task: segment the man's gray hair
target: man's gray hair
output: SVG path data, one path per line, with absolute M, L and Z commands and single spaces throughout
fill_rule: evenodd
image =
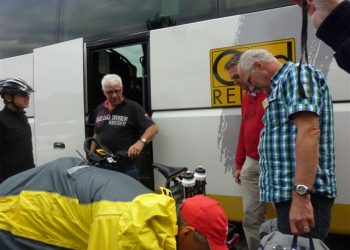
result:
M 277 60 L 270 52 L 264 49 L 252 49 L 244 52 L 241 56 L 238 65 L 238 70 L 244 70 L 242 71 L 247 72 L 251 71 L 256 62 L 272 62 Z
M 117 85 L 123 87 L 123 85 L 122 80 L 120 76 L 116 74 L 107 74 L 101 79 L 102 90 L 105 90 L 105 87 L 108 85 Z

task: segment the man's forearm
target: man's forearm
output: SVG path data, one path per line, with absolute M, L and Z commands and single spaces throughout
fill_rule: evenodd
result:
M 91 152 L 95 152 L 97 146 L 95 142 L 93 141 L 92 141 L 90 146 L 90 150 Z M 95 133 L 93 136 L 94 139 L 97 139 L 97 135 Z
M 307 135 L 298 132 L 295 146 L 296 148 L 295 152 L 296 154 L 296 164 L 295 177 L 294 184 L 301 184 L 306 185 L 310 189 L 312 188 L 316 175 L 317 168 L 318 162 L 319 150 L 318 145 L 319 145 L 314 136 Z
M 147 141 L 148 142 L 152 140 L 158 132 L 159 131 L 158 128 L 156 124 L 154 124 L 152 125 L 145 130 L 141 137 L 146 139 Z
M 320 135 L 319 120 L 317 116 L 311 113 L 304 113 L 306 114 L 297 117 L 294 121 L 297 127 L 297 131 L 295 147 L 296 166 L 294 184 L 302 184 L 306 186 L 311 189 L 313 185 L 316 175 L 318 163 L 319 155 L 319 141 Z

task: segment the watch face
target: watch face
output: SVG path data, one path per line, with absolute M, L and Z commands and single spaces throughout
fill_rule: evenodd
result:
M 307 192 L 307 187 L 306 187 L 302 185 L 297 185 L 296 189 L 296 193 L 297 191 L 298 193 L 303 195 L 304 194 Z
M 294 189 L 298 194 L 303 195 L 311 194 L 311 190 L 310 189 L 309 190 L 307 186 L 303 185 L 299 185 L 301 184 L 294 186 Z

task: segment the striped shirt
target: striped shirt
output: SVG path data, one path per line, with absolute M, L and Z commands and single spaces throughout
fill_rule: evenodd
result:
M 308 65 L 303 65 L 301 72 L 301 79 L 307 98 L 302 99 L 298 91 L 298 64 L 287 62 L 282 67 L 273 77 L 270 82 L 272 91 L 268 98 L 268 103 L 263 120 L 264 124 L 264 128 L 261 133 L 259 147 L 261 173 L 259 182 L 260 190 L 260 197 L 261 201 L 278 202 L 286 201 L 291 199 L 296 165 L 295 150 L 295 144 L 297 131 L 294 123 L 290 119 L 291 115 L 297 112 L 306 111 L 316 113 L 319 118 L 321 134 L 319 144 L 319 159 L 316 177 L 313 188 L 313 193 L 317 193 L 331 198 L 336 196 L 335 164 L 334 151 L 334 137 L 333 110 L 332 101 L 327 83 L 321 72 Z

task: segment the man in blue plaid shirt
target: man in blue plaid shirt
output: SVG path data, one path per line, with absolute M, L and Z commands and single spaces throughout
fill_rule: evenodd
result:
M 321 72 L 308 65 L 302 65 L 300 72 L 300 80 L 298 84 L 298 64 L 287 62 L 283 64 L 279 61 L 268 51 L 261 49 L 247 50 L 241 57 L 238 66 L 239 73 L 242 80 L 252 85 L 256 88 L 266 91 L 269 96 L 263 103 L 265 114 L 263 121 L 265 126 L 261 133 L 259 148 L 261 172 L 259 181 L 260 195 L 260 200 L 274 203 L 276 207 L 278 228 L 280 232 L 287 234 L 303 235 L 309 233 L 314 237 L 324 240 L 328 233 L 331 217 L 331 210 L 336 193 L 334 149 L 333 112 L 332 101 L 327 83 Z M 306 95 L 305 99 L 300 94 L 303 90 Z

